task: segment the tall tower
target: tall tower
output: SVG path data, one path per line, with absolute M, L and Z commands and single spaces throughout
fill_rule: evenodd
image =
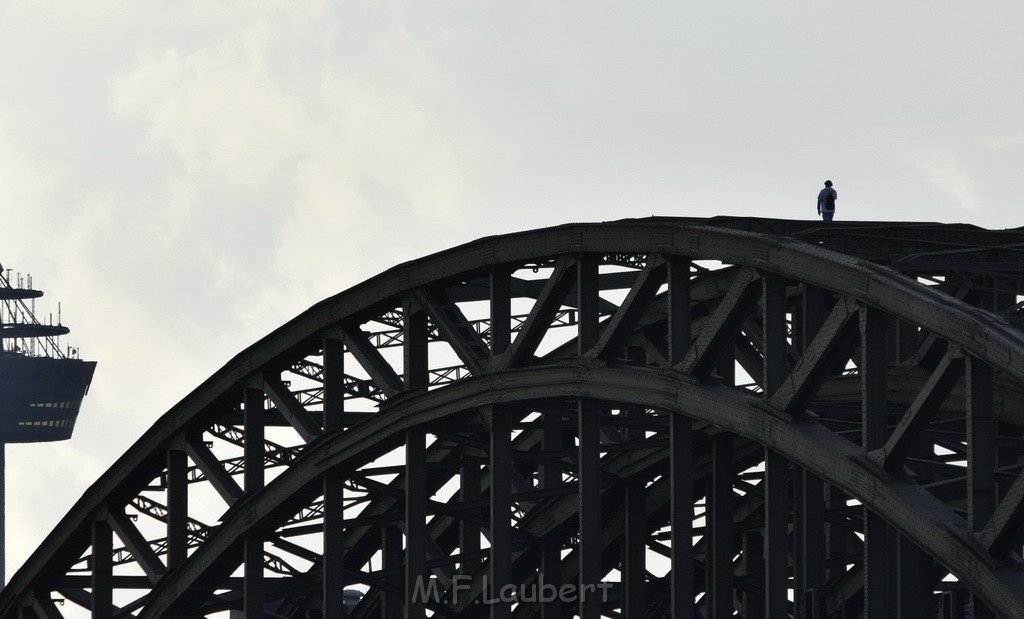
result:
M 60 324 L 59 309 L 56 324 L 43 324 L 35 316 L 35 300 L 43 295 L 42 291 L 33 289 L 30 275 L 24 278 L 19 274 L 12 279 L 12 273 L 0 267 L 0 583 L 6 582 L 4 570 L 5 552 L 5 446 L 9 443 L 29 443 L 65 440 L 71 437 L 82 401 L 89 388 L 96 363 L 79 359 L 77 349 L 61 347 L 59 337 L 68 333 L 70 329 Z

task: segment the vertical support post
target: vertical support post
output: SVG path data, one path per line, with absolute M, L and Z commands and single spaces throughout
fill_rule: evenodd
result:
M 427 492 L 425 431 L 420 428 L 413 428 L 406 431 L 405 546 L 405 585 L 406 619 L 425 619 L 426 601 L 416 594 L 428 590 L 426 579 L 426 514 Z
M 733 538 L 734 534 L 733 519 L 734 514 L 733 485 L 735 472 L 733 458 L 733 437 L 726 432 L 712 437 L 712 465 L 711 488 L 708 494 L 708 521 L 710 525 L 710 539 L 707 545 L 708 559 L 708 595 L 710 599 L 710 613 L 707 619 L 721 619 L 732 618 L 734 611 L 733 596 L 733 561 L 734 549 Z
M 691 312 L 690 259 L 678 256 L 674 256 L 669 259 L 667 267 L 668 297 L 668 333 L 669 363 L 674 365 L 682 361 L 691 343 Z
M 891 617 L 890 604 L 895 597 L 890 594 L 890 586 L 889 529 L 886 522 L 880 517 L 865 509 L 864 517 L 865 529 L 864 551 L 865 607 L 874 610 L 869 616 Z
M 820 619 L 817 607 L 823 595 L 825 566 L 824 524 L 825 484 L 819 477 L 804 469 L 800 469 L 803 478 L 801 508 L 802 512 L 801 529 L 797 534 L 802 537 L 801 554 L 797 568 L 802 572 L 803 599 L 805 600 L 803 616 L 809 619 Z
M 742 555 L 744 559 L 743 564 L 745 568 L 743 578 L 752 581 L 765 578 L 765 541 L 761 530 L 747 530 L 742 533 L 743 543 Z M 766 598 L 759 590 L 747 588 L 742 595 L 741 617 L 757 618 L 766 616 Z
M 832 565 L 828 571 L 828 579 L 837 579 L 846 572 L 845 564 L 834 560 L 847 555 L 847 532 L 843 526 L 834 522 L 826 522 L 826 529 L 827 534 L 826 541 L 826 555 Z M 844 509 L 846 505 L 846 497 L 840 489 L 829 483 L 827 493 L 827 509 L 832 511 Z
M 646 511 L 644 479 L 627 479 L 625 483 L 623 580 L 623 619 L 641 619 L 646 616 L 645 590 L 646 572 Z
M 322 345 L 323 349 L 323 427 L 326 432 L 338 431 L 344 429 L 345 398 L 344 373 L 344 346 L 341 340 L 329 337 L 323 339 Z
M 405 382 L 405 386 L 408 390 L 427 388 L 429 381 L 428 342 L 428 316 L 415 301 L 407 301 L 404 305 L 404 321 L 403 325 L 404 345 L 403 349 Z
M 385 586 L 383 590 L 383 599 L 381 619 L 404 619 L 404 608 L 402 592 L 404 588 L 402 574 L 403 567 L 402 534 L 396 526 L 384 524 L 381 528 L 382 568 L 384 573 Z
M 996 464 L 995 460 L 992 385 L 992 367 L 980 360 L 968 357 L 966 361 L 967 409 L 967 458 L 968 474 L 967 478 L 969 503 L 968 508 L 968 522 L 972 531 L 977 532 L 982 530 L 994 511 L 996 503 L 994 472 Z
M 344 476 L 333 470 L 323 474 L 323 531 L 322 580 L 323 614 L 324 619 L 344 619 L 348 616 L 344 606 L 344 557 L 345 553 L 344 534 Z
M 888 432 L 888 415 L 886 399 L 886 365 L 887 361 L 886 330 L 886 317 L 880 310 L 870 307 L 862 307 L 860 311 L 862 399 L 862 447 L 866 452 L 885 446 Z M 865 508 L 864 575 L 865 614 L 870 617 L 884 619 L 892 616 L 890 588 L 891 556 L 888 540 L 889 536 L 887 522 Z
M 735 334 L 731 334 L 724 340 L 722 350 L 722 355 L 717 361 L 715 365 L 715 373 L 721 380 L 724 385 L 733 386 L 736 384 L 736 339 Z
M 765 527 L 764 536 L 767 549 L 765 555 L 765 589 L 766 593 L 765 618 L 770 619 L 789 616 L 788 585 L 788 536 L 787 463 L 784 457 L 769 449 L 765 449 Z
M 112 619 L 113 615 L 113 549 L 112 530 L 105 517 L 93 520 L 91 533 L 92 541 L 92 573 L 91 578 L 92 600 L 92 619 Z
M 491 288 L 490 299 L 490 315 L 491 353 L 492 357 L 501 355 L 506 351 L 511 342 L 511 271 L 509 267 L 499 265 L 492 268 L 490 279 Z
M 931 574 L 932 562 L 929 556 L 925 553 L 914 543 L 902 535 L 897 534 L 897 566 L 898 578 L 896 595 L 897 616 L 902 617 L 920 616 L 923 609 L 930 608 L 933 583 Z
M 815 598 L 813 591 L 809 597 L 803 594 L 807 590 L 813 590 L 822 577 L 815 569 L 822 569 L 817 558 L 822 556 L 821 536 L 818 532 L 821 528 L 823 492 L 821 482 L 799 467 L 794 466 L 792 471 L 794 524 L 793 554 L 794 558 L 793 573 L 793 616 L 799 619 L 814 618 L 813 609 L 805 603 L 808 597 L 813 605 Z M 799 322 L 794 318 L 794 347 L 804 351 L 818 334 L 828 315 L 831 292 L 811 284 L 804 284 Z
M 541 545 L 541 572 L 545 585 L 551 585 L 556 592 L 562 585 L 562 561 L 561 557 L 562 545 L 559 536 L 554 536 Z M 550 413 L 544 413 L 545 427 L 542 431 L 542 448 L 550 462 L 556 459 L 553 453 L 561 450 L 564 443 L 564 429 L 554 426 L 563 422 L 563 417 Z M 557 465 L 545 464 L 542 468 L 541 486 L 545 489 L 551 489 L 563 486 L 562 471 Z M 555 599 L 541 605 L 541 619 L 560 619 L 566 615 L 563 611 L 564 604 L 558 595 Z
M 576 553 L 579 558 L 579 581 L 580 607 L 579 612 L 581 619 L 599 619 L 601 612 L 600 598 L 595 595 L 582 596 L 584 591 L 594 591 L 601 579 L 601 508 L 600 411 L 597 401 L 587 398 L 580 398 L 578 405 L 578 455 L 579 481 L 578 485 L 579 499 L 579 545 Z
M 693 524 L 693 438 L 692 421 L 680 414 L 669 412 L 670 450 L 670 467 L 671 553 L 671 616 L 678 619 L 693 619 L 694 609 Z
M 263 488 L 264 484 L 265 421 L 264 402 L 264 393 L 262 389 L 247 387 L 244 391 L 244 459 L 245 463 L 244 476 L 244 490 L 248 493 L 255 492 Z
M 764 397 L 771 397 L 786 378 L 787 370 L 786 287 L 784 279 L 778 276 L 768 275 L 762 278 L 763 328 L 764 351 L 763 357 Z
M 323 500 L 324 504 L 322 576 L 323 615 L 325 619 L 344 619 L 348 616 L 344 606 L 344 557 L 345 553 L 344 526 L 344 477 L 335 471 L 329 471 L 323 475 Z M 323 428 L 327 432 L 344 430 L 344 347 L 341 340 L 329 337 L 323 339 Z
M 769 618 L 788 616 L 788 538 L 787 463 L 780 455 L 765 448 L 765 543 L 768 548 L 765 554 L 765 576 L 766 600 L 764 611 Z M 765 398 L 773 395 L 781 385 L 787 374 L 786 284 L 782 277 L 769 275 L 762 279 L 764 358 L 763 373 Z M 798 597 L 794 605 L 799 607 Z
M 866 452 L 883 447 L 888 437 L 887 380 L 886 317 L 880 310 L 870 307 L 862 307 L 860 311 L 861 346 L 861 362 L 860 366 L 862 399 L 862 447 Z
M 492 429 L 490 437 L 490 516 L 491 542 L 489 566 L 490 570 L 490 599 L 500 601 L 500 590 L 506 585 L 512 583 L 511 562 L 511 479 L 512 457 L 511 439 L 512 425 L 512 412 L 508 407 L 496 406 L 492 408 Z M 509 619 L 511 615 L 511 605 L 504 602 L 490 603 L 490 619 Z
M 995 424 L 993 413 L 993 372 L 991 366 L 978 359 L 967 357 L 965 371 L 967 400 L 966 404 L 967 442 L 968 525 L 975 533 L 982 530 L 995 510 L 997 499 L 995 488 L 996 451 L 994 438 Z M 979 599 L 972 594 L 970 602 L 974 618 L 987 619 L 996 615 Z
M 167 471 L 166 475 L 167 493 L 167 568 L 174 568 L 183 564 L 187 556 L 188 491 L 187 480 L 187 459 L 186 452 L 182 449 L 170 448 L 167 452 Z
M 461 464 L 460 473 L 460 500 L 465 504 L 475 503 L 481 499 L 481 483 L 482 477 L 479 463 L 474 456 L 466 456 Z M 474 521 L 465 518 L 460 520 L 460 549 L 463 554 L 467 555 L 478 552 L 481 548 L 480 537 L 480 526 Z M 461 560 L 459 571 L 461 575 L 471 575 L 480 561 L 476 558 Z
M 243 560 L 244 570 L 243 593 L 243 602 L 244 614 L 247 619 L 262 619 L 264 615 L 264 599 L 265 595 L 263 574 L 264 560 L 263 539 L 250 535 L 244 538 L 244 556 Z
M 246 493 L 256 493 L 264 487 L 265 418 L 265 397 L 263 389 L 248 387 L 244 389 L 244 459 L 245 463 L 244 482 Z M 263 540 L 254 535 L 244 537 L 244 560 L 243 605 L 246 618 L 260 619 L 264 616 L 263 547 Z
M 577 291 L 579 315 L 578 328 L 578 352 L 582 355 L 598 343 L 599 335 L 599 256 L 592 254 L 583 254 L 578 263 Z

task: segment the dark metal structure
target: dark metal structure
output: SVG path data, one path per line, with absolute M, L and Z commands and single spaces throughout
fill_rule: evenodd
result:
M 560 227 L 484 239 L 394 268 L 313 307 L 246 349 L 169 411 L 89 489 L 0 594 L 0 617 L 344 617 L 799 617 L 1024 617 L 1024 576 L 1020 566 L 1024 515 L 1024 334 L 1021 330 L 1024 231 L 919 223 L 821 223 L 739 218 L 654 218 Z
M 97 363 L 79 359 L 77 349 L 62 346 L 58 338 L 69 333 L 70 329 L 60 323 L 59 311 L 57 325 L 40 323 L 35 314 L 35 300 L 43 296 L 43 291 L 32 288 L 32 276 L 14 278 L 0 266 L 0 446 L 10 443 L 48 442 L 69 439 L 72 435 L 83 398 L 87 393 Z
M 78 358 L 77 348 L 62 347 L 59 338 L 71 330 L 61 324 L 59 306 L 57 324 L 41 323 L 35 315 L 35 300 L 43 296 L 43 291 L 32 288 L 32 276 L 13 275 L 0 265 L 0 586 L 5 581 L 6 535 L 5 524 L 6 512 L 4 498 L 6 486 L 5 446 L 10 443 L 33 443 L 66 440 L 72 436 L 82 401 L 89 389 L 96 363 Z

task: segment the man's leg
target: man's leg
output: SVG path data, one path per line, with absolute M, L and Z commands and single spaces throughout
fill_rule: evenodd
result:
M 830 222 L 833 220 L 834 212 L 823 212 L 822 215 L 825 222 Z

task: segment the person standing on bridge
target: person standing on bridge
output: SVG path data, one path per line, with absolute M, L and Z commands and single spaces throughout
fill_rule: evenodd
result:
M 817 210 L 825 222 L 832 222 L 835 211 L 835 203 L 837 199 L 837 191 L 831 187 L 833 184 L 831 180 L 824 181 L 824 188 L 819 192 L 817 200 Z

